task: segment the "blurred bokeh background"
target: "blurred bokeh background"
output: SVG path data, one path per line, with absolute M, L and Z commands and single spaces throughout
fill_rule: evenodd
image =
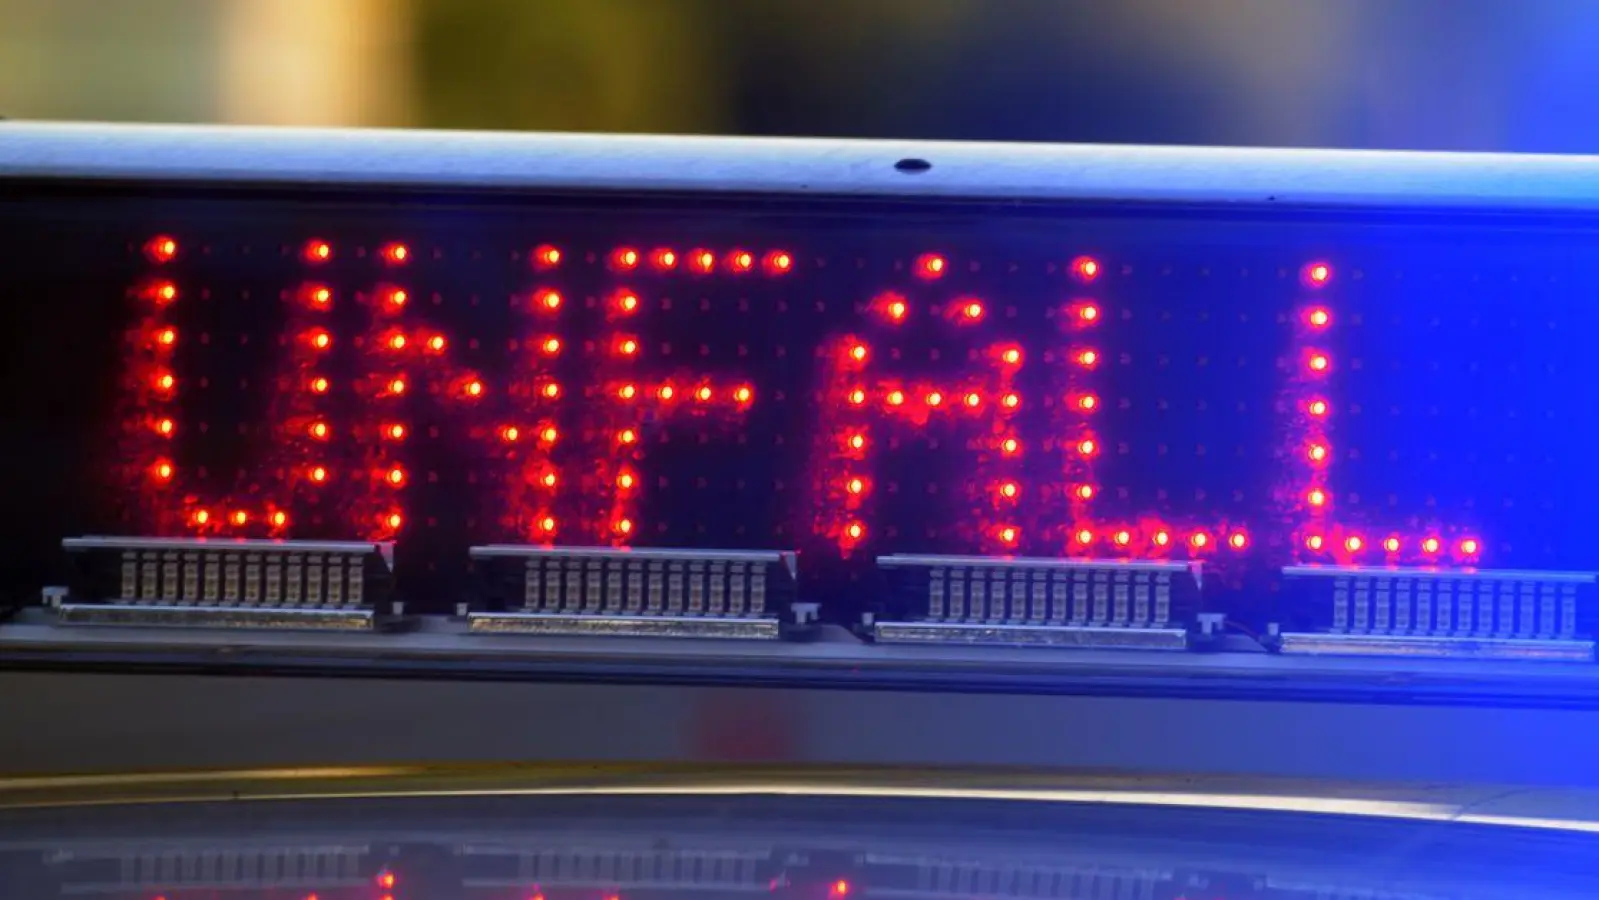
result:
M 1599 0 L 0 0 L 0 117 L 477 128 L 1552 151 L 1599 151 Z

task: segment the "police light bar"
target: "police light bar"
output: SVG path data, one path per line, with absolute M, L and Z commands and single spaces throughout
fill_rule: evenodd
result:
M 472 633 L 498 633 L 735 638 L 779 638 L 784 619 L 792 620 L 797 571 L 795 553 L 778 551 L 698 551 L 651 548 L 559 547 L 494 545 L 471 548 L 478 607 L 467 614 Z
M 893 608 L 884 616 L 874 615 L 870 632 L 877 641 L 903 643 L 977 643 L 1183 650 L 1189 646 L 1190 623 L 1196 624 L 1202 565 L 1196 561 L 1101 561 L 1072 559 L 891 555 L 876 560 L 890 586 Z
M 1295 612 L 1288 625 L 1273 625 L 1274 643 L 1284 653 L 1396 656 L 1433 656 L 1580 661 L 1593 660 L 1599 605 L 1599 573 L 1344 566 L 1296 566 L 1284 568 L 1284 608 Z
M 62 542 L 72 564 L 72 578 L 65 596 L 57 602 L 55 611 L 59 624 L 361 631 L 374 629 L 391 611 L 393 546 L 386 543 L 117 537 L 68 538 Z

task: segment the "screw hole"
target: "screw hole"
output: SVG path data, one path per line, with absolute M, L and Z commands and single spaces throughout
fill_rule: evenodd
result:
M 932 167 L 932 163 L 925 159 L 913 158 L 906 158 L 898 161 L 894 164 L 894 168 L 901 173 L 915 174 L 929 171 Z

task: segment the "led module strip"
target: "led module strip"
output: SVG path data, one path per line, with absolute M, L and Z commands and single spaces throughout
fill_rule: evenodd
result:
M 1185 650 L 1189 645 L 1189 623 L 1196 614 L 1203 563 L 1194 561 L 1100 560 L 891 555 L 876 560 L 908 615 L 869 623 L 876 641 L 903 643 L 973 643 Z
M 62 541 L 76 568 L 71 586 L 53 603 L 59 624 L 341 630 L 371 630 L 379 624 L 379 610 L 388 611 L 393 565 L 393 545 L 377 543 L 166 538 L 82 537 Z
M 1599 572 L 1547 572 L 1312 565 L 1283 568 L 1286 601 L 1294 611 L 1304 611 L 1292 627 L 1275 626 L 1274 641 L 1284 653 L 1363 655 L 1395 655 L 1586 661 L 1594 658 L 1595 595 Z
M 641 548 L 494 545 L 470 548 L 479 607 L 466 615 L 472 632 L 562 635 L 744 638 L 772 639 L 780 636 L 782 617 L 793 605 L 796 583 L 796 554 L 782 551 L 699 551 Z

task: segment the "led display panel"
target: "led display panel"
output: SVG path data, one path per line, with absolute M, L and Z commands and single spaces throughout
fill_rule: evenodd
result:
M 50 546 L 75 533 L 395 541 L 397 587 L 413 611 L 451 609 L 472 545 L 537 544 L 799 551 L 800 593 L 845 620 L 882 588 L 872 561 L 894 553 L 1203 561 L 1209 595 L 1263 598 L 1283 565 L 1333 563 L 1574 568 L 1599 562 L 1586 526 L 1599 493 L 1589 452 L 1595 409 L 1590 345 L 1599 317 L 1586 295 L 1599 270 L 1591 232 L 1570 222 L 1167 210 L 865 202 L 464 197 L 126 191 L 112 187 L 16 194 L 0 203 L 10 353 L 6 363 L 12 592 L 38 585 Z

